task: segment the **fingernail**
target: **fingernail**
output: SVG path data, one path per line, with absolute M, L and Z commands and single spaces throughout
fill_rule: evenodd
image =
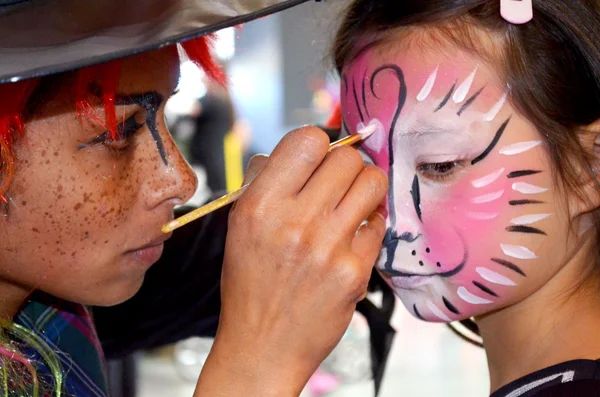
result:
M 385 206 L 383 205 L 379 205 L 376 210 L 377 213 L 385 220 L 387 219 L 388 213 L 388 212 Z

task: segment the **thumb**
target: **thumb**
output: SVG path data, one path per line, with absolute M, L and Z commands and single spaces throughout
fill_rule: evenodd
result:
M 361 257 L 365 262 L 365 266 L 373 267 L 381 249 L 386 229 L 386 222 L 381 212 L 378 207 L 378 210 L 371 214 L 368 220 L 360 227 L 355 236 L 352 245 L 352 251 Z
M 254 180 L 255 178 L 266 165 L 268 161 L 269 157 L 265 155 L 254 155 L 251 159 L 246 170 L 244 177 L 243 185 L 246 185 Z

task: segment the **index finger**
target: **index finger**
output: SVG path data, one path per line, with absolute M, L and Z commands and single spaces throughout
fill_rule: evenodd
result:
M 279 195 L 293 196 L 299 193 L 327 155 L 329 147 L 329 137 L 325 132 L 315 127 L 302 127 L 287 134 L 276 147 L 270 156 L 266 166 L 252 183 L 248 189 L 264 192 L 269 192 Z

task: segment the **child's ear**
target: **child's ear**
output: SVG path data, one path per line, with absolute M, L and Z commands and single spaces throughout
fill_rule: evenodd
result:
M 584 131 L 580 135 L 580 140 L 582 147 L 586 154 L 589 162 L 589 168 L 580 164 L 578 172 L 581 177 L 581 189 L 582 197 L 578 197 L 574 195 L 573 199 L 577 200 L 577 204 L 572 208 L 576 210 L 575 216 L 590 213 L 600 209 L 600 119 L 586 127 Z

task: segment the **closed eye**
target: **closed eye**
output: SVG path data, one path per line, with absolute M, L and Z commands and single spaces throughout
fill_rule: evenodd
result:
M 142 123 L 138 123 L 136 119 L 136 114 L 134 114 L 117 126 L 117 139 L 113 139 L 110 135 L 108 131 L 106 131 L 87 142 L 79 145 L 78 149 L 82 149 L 91 146 L 102 144 L 109 148 L 117 150 L 123 150 L 128 147 L 130 138 L 140 129 L 145 125 Z

